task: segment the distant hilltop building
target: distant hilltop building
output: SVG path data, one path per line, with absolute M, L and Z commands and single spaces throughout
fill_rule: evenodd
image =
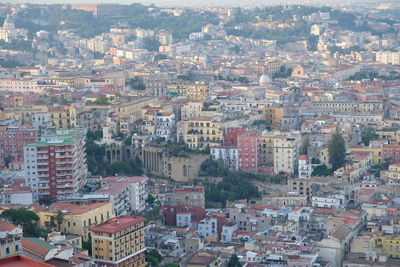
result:
M 94 16 L 109 16 L 116 15 L 119 13 L 120 9 L 120 5 L 119 4 L 115 4 L 109 3 L 111 4 L 67 4 L 63 5 L 63 9 L 71 9 L 87 11 L 93 13 Z
M 259 85 L 262 86 L 264 86 L 271 83 L 271 79 L 268 75 L 264 74 L 260 77 L 259 81 Z
M 20 39 L 26 39 L 27 37 L 27 30 L 25 29 L 19 29 L 15 28 L 14 22 L 12 18 L 9 16 L 7 16 L 3 24 L 3 26 L 0 30 L 0 40 L 2 40 L 6 42 L 12 42 L 13 40 Z

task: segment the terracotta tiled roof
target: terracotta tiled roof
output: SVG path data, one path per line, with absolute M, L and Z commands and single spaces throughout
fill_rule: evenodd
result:
M 27 207 L 31 209 L 35 212 L 44 211 L 48 209 L 40 205 L 35 203 L 36 204 L 32 204 Z
M 200 254 L 196 254 L 192 256 L 188 262 L 190 264 L 209 264 L 216 258 L 210 254 L 202 253 Z
M 64 211 L 68 214 L 74 215 L 81 214 L 85 213 L 103 206 L 109 204 L 109 202 L 104 202 L 91 204 L 86 206 L 80 206 L 70 203 L 57 202 L 52 204 L 49 208 L 50 209 Z
M 23 238 L 22 241 L 22 245 L 23 249 L 41 257 L 45 258 L 45 257 L 51 249 L 55 249 L 56 247 L 38 238 Z
M 3 267 L 33 267 L 31 266 L 38 267 L 55 267 L 55 265 L 53 265 L 41 262 L 21 255 L 17 255 L 17 256 L 8 257 L 0 259 L 0 266 Z
M 13 230 L 17 227 L 12 224 L 8 223 L 4 221 L 0 221 L 0 232 L 12 231 Z
M 115 233 L 121 231 L 121 230 L 134 225 L 145 221 L 145 218 L 141 217 L 125 216 L 121 216 L 106 221 L 96 226 L 90 227 L 89 230 L 94 232 L 111 233 Z

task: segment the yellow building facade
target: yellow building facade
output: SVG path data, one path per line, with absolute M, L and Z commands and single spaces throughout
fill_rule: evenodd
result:
M 282 123 L 282 119 L 284 115 L 285 108 L 283 107 L 265 107 L 264 110 L 264 117 L 268 124 L 272 125 L 274 127 L 280 127 Z
M 68 203 L 55 203 L 50 206 L 48 210 L 41 211 L 37 212 L 40 227 L 53 228 L 59 229 L 61 232 L 66 233 L 74 234 L 82 236 L 83 240 L 86 241 L 89 239 L 88 230 L 89 227 L 96 225 L 114 217 L 115 217 L 112 208 L 112 204 L 108 201 L 103 203 L 96 203 L 85 206 L 79 206 Z M 58 227 L 58 217 L 62 217 L 62 223 Z M 62 215 L 58 215 L 61 211 Z
M 55 109 L 50 109 L 48 110 L 49 118 L 49 123 L 55 127 L 58 128 L 74 128 L 76 125 L 76 110 L 74 107 L 68 106 L 69 107 L 65 106 L 66 107 L 62 107 Z
M 92 243 L 92 257 L 99 265 L 103 266 L 146 267 L 145 254 L 145 250 L 144 235 L 145 219 L 141 217 L 120 216 L 109 220 L 96 226 L 90 228 Z
M 371 244 L 373 249 L 376 253 L 383 254 L 389 257 L 396 258 L 400 258 L 400 235 L 392 235 L 390 236 L 376 236 L 372 237 Z
M 0 258 L 1 258 L 7 257 L 22 253 L 22 249 L 21 240 L 23 235 L 23 231 L 22 228 L 15 226 L 4 221 L 0 221 L 0 233 L 2 233 L 0 236 Z
M 359 147 L 355 148 L 349 148 L 348 151 L 351 152 L 361 152 L 372 153 L 373 155 L 373 165 L 380 165 L 382 160 L 382 148 L 380 148 Z
M 196 149 L 205 149 L 207 146 L 212 147 L 217 145 L 221 145 L 223 138 L 223 132 L 221 128 L 221 123 L 213 120 L 211 117 L 199 117 L 188 120 L 177 122 L 177 137 L 178 141 L 182 141 L 188 144 L 189 148 Z
M 272 134 L 265 134 L 263 133 L 260 137 L 260 145 L 259 143 L 260 149 L 259 148 L 260 154 L 260 162 L 264 165 L 269 165 L 273 166 L 274 156 L 274 135 Z
M 208 84 L 201 82 L 197 82 L 194 84 L 192 84 L 188 86 L 188 92 L 187 97 L 192 101 L 206 102 L 208 100 L 209 96 L 209 88 Z

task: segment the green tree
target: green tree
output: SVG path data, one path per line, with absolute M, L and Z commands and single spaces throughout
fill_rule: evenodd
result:
M 156 62 L 160 60 L 164 60 L 168 58 L 167 57 L 165 54 L 157 54 L 156 57 L 155 55 L 153 60 Z
M 161 255 L 156 249 L 152 249 L 145 252 L 145 256 L 146 262 L 147 262 L 151 265 L 149 266 L 157 266 L 163 261 L 163 257 Z
M 37 225 L 37 221 L 39 221 L 39 218 L 37 214 L 32 211 L 24 209 L 9 209 L 5 211 L 0 215 L 0 216 L 10 221 L 15 225 L 21 225 L 23 229 L 24 233 L 24 236 L 36 237 L 40 237 L 41 233 Z
M 107 97 L 105 96 L 103 96 L 101 97 L 95 99 L 97 100 L 93 101 L 87 101 L 86 105 L 106 105 L 110 104 L 110 103 Z
M 92 132 L 94 131 L 88 131 L 86 135 L 86 142 L 90 142 L 99 141 L 103 138 L 103 134 L 102 130 L 95 130 L 97 131 Z
M 177 76 L 178 78 L 178 79 L 186 81 L 189 81 L 190 79 L 189 75 L 185 75 L 182 74 Z
M 227 264 L 228 267 L 241 267 L 242 265 L 239 261 L 239 259 L 237 255 L 235 254 L 233 254 L 230 258 Z
M 332 136 L 328 146 L 329 161 L 332 166 L 332 170 L 334 171 L 344 166 L 345 162 L 346 152 L 345 142 L 343 138 L 340 133 L 337 133 Z
M 312 171 L 312 176 L 328 176 L 332 174 L 332 171 L 324 164 L 322 165 L 320 165 L 314 168 L 313 173 Z
M 279 70 L 279 72 L 275 73 L 274 73 L 272 77 L 275 79 L 276 78 L 286 78 L 290 76 L 292 72 L 292 68 L 286 68 L 286 66 L 284 65 L 282 65 Z
M 134 175 L 132 176 L 138 175 L 142 175 L 143 173 L 141 168 L 141 164 L 140 160 L 136 159 L 133 161 L 126 162 L 124 161 L 117 161 L 112 163 L 111 166 L 111 175 L 115 174 L 122 175 Z
M 160 42 L 154 37 L 146 37 L 144 38 L 143 39 L 143 48 L 148 50 L 149 51 L 157 51 L 159 50 Z
M 128 85 L 131 89 L 136 90 L 145 90 L 146 88 L 146 87 L 142 80 L 138 77 L 134 77 L 128 80 L 127 79 L 126 85 Z
M 89 255 L 92 255 L 92 242 L 90 237 L 88 240 L 89 241 L 82 241 L 82 248 L 88 250 Z
M 154 204 L 156 199 L 155 197 L 149 194 L 147 200 L 146 198 L 146 203 L 150 204 Z
M 375 129 L 371 127 L 370 127 L 363 129 L 361 136 L 362 143 L 364 143 L 364 145 L 369 146 L 370 141 L 375 139 L 379 137 L 378 136 L 376 133 Z
M 61 229 L 61 226 L 64 219 L 64 215 L 62 211 L 58 210 L 60 211 L 57 211 L 56 218 L 58 230 L 60 233 Z

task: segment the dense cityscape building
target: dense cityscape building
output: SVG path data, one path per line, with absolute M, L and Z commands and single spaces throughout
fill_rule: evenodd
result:
M 152 4 L 96 3 L 79 2 L 59 4 L 0 3 L 0 174 L 0 266 L 124 266 L 128 267 L 147 266 L 236 266 L 343 267 L 400 266 L 400 2 L 393 0 L 343 1 L 313 0 L 300 4 L 296 1 L 270 1 L 266 3 L 189 3 L 166 3 L 162 6 Z

